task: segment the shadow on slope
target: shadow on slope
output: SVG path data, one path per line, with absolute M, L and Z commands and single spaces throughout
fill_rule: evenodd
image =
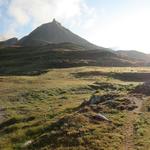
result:
M 132 66 L 136 65 L 136 63 L 126 59 L 124 59 L 111 52 L 104 48 L 96 50 L 86 50 L 84 47 L 70 43 L 63 43 L 59 44 L 51 44 L 46 46 L 32 47 L 4 48 L 0 49 L 0 75 L 38 75 L 46 72 L 48 70 L 46 69 L 55 68 L 65 68 L 69 67 L 90 66 Z
M 113 79 L 118 79 L 124 81 L 140 82 L 149 81 L 150 79 L 150 73 L 148 72 L 142 72 L 144 73 L 138 72 L 125 72 L 121 73 L 111 72 L 93 71 L 87 71 L 85 72 L 79 72 L 72 74 L 77 78 L 87 78 L 93 76 L 101 76 L 115 78 Z

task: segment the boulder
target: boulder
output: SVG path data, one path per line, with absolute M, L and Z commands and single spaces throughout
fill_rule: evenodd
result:
M 101 102 L 102 102 L 101 96 L 99 95 L 92 95 L 92 96 L 89 101 L 90 104 L 97 104 Z

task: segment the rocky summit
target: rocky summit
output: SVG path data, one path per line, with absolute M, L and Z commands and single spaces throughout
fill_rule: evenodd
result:
M 42 25 L 38 27 L 28 35 L 22 38 L 19 42 L 20 45 L 25 46 L 34 46 L 45 45 L 53 43 L 57 44 L 60 43 L 65 43 L 67 42 L 72 43 L 83 46 L 88 47 L 86 48 L 98 49 L 99 47 L 93 44 L 92 44 L 86 40 L 73 33 L 69 30 L 61 25 L 61 23 L 57 22 L 54 18 L 53 21 Z

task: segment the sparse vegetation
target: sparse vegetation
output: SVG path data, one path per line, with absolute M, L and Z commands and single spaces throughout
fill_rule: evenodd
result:
M 47 73 L 33 76 L 15 76 L 17 75 L 9 76 L 0 76 L 0 121 L 0 149 L 37 149 L 73 149 L 71 150 L 77 149 L 82 150 L 86 149 L 105 150 L 117 150 L 124 149 L 125 133 L 126 125 L 133 123 L 133 136 L 132 143 L 137 150 L 148 150 L 150 147 L 150 136 L 149 132 L 150 128 L 149 107 L 149 98 L 148 96 L 133 92 L 141 82 L 135 82 L 131 80 L 123 80 L 112 76 L 117 73 L 132 72 L 149 72 L 150 68 L 122 68 L 116 67 L 112 68 L 102 67 L 78 67 L 80 68 L 54 69 L 47 70 Z M 93 104 L 88 103 L 92 95 L 97 95 L 103 101 Z M 101 114 L 109 119 L 109 121 L 97 120 L 96 114 Z M 143 101 L 143 106 L 140 111 L 136 109 L 141 101 Z M 128 123 L 129 117 L 132 113 L 132 122 Z M 133 109 L 129 109 L 131 105 Z

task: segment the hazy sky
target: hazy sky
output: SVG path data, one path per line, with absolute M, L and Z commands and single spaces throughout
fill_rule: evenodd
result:
M 16 36 L 20 38 L 30 32 L 36 27 L 43 23 L 50 22 L 54 18 L 60 22 L 75 33 L 100 46 L 102 46 L 117 49 L 134 50 L 138 50 L 143 52 L 150 53 L 150 0 L 0 0 L 0 40 L 6 39 L 10 37 Z

